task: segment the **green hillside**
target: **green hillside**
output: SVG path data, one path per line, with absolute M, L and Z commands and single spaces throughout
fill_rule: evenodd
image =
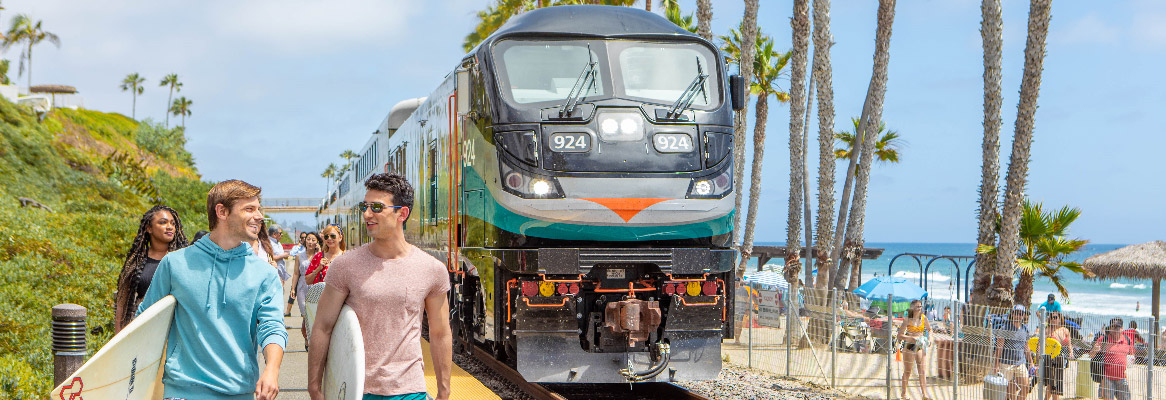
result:
M 50 307 L 63 303 L 75 303 L 88 308 L 89 350 L 91 355 L 111 337 L 114 293 L 122 261 L 139 225 L 140 216 L 156 202 L 172 206 L 180 213 L 187 237 L 206 226 L 205 195 L 211 184 L 200 181 L 191 157 L 183 147 L 185 140 L 181 129 L 165 129 L 150 121 L 137 122 L 121 115 L 85 110 L 54 110 L 41 120 L 28 108 L 0 99 L 0 399 L 23 399 L 44 398 L 51 389 Z M 50 208 L 21 207 L 20 197 L 32 199 Z

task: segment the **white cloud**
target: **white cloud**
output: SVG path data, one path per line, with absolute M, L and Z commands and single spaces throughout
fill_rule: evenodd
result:
M 1131 30 L 1136 43 L 1144 47 L 1161 50 L 1166 49 L 1166 12 L 1152 14 L 1138 14 L 1133 18 Z
M 1090 13 L 1081 18 L 1070 22 L 1062 29 L 1053 29 L 1051 41 L 1056 44 L 1073 45 L 1085 44 L 1096 45 L 1103 45 L 1116 44 L 1119 40 L 1120 32 L 1118 27 L 1107 22 L 1095 14 Z

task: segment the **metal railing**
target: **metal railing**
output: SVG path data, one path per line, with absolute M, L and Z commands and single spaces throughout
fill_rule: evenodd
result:
M 1027 315 L 1003 309 L 943 300 L 925 302 L 933 311 L 927 313 L 930 344 L 922 353 L 925 381 L 921 381 L 916 367 L 905 386 L 903 376 L 908 361 L 920 354 L 903 350 L 898 335 L 908 303 L 885 300 L 873 302 L 859 298 L 852 293 L 804 289 L 794 292 L 754 288 L 738 290 L 736 318 L 741 329 L 734 340 L 726 340 L 722 350 L 727 362 L 836 388 L 852 395 L 883 399 L 944 400 L 975 399 L 1020 399 L 1055 400 L 1059 398 L 1166 399 L 1166 347 L 1159 343 L 1160 335 L 1131 328 L 1131 322 L 1144 329 L 1154 326 L 1151 318 L 1121 318 L 1073 312 L 1049 313 L 1042 308 Z M 1092 355 L 1098 353 L 1099 380 L 1117 392 L 1099 394 L 1099 385 L 1091 375 Z M 1106 334 L 1106 327 L 1120 324 L 1121 330 Z M 1000 375 L 1010 382 L 1000 390 Z M 921 386 L 925 382 L 927 387 L 925 396 Z

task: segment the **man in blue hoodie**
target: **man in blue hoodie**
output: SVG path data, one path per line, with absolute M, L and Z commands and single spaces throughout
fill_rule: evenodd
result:
M 281 312 L 282 288 L 275 270 L 254 254 L 246 242 L 257 240 L 263 216 L 259 202 L 260 188 L 238 180 L 228 180 L 215 185 L 208 194 L 207 205 L 210 233 L 190 246 L 167 254 L 160 262 L 155 276 L 139 308 L 139 313 L 167 295 L 173 295 L 177 302 L 172 326 L 169 334 L 163 380 L 165 398 L 182 399 L 274 399 L 278 391 L 278 376 L 287 337 Z M 267 363 L 260 374 L 256 352 L 261 348 Z

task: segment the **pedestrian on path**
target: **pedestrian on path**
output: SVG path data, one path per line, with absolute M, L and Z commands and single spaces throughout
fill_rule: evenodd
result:
M 344 238 L 339 229 L 334 225 L 329 225 L 322 230 L 321 234 L 324 241 L 324 250 L 316 253 L 312 258 L 306 273 L 307 280 L 309 285 L 323 282 L 327 274 L 329 266 L 334 259 L 344 253 L 346 246 Z
M 305 339 L 305 347 L 307 343 L 306 311 L 305 313 L 307 290 L 307 283 L 306 272 L 311 261 L 311 257 L 307 256 L 309 254 L 313 255 L 319 252 L 320 237 L 317 233 L 312 232 L 305 235 L 304 248 L 306 250 L 300 253 L 296 260 L 297 269 L 294 277 L 295 285 L 294 293 L 299 309 L 303 324 L 301 332 Z
M 115 333 L 120 331 L 134 318 L 137 308 L 148 289 L 161 259 L 169 252 L 188 246 L 179 215 L 176 211 L 166 205 L 156 205 L 140 217 L 139 229 L 130 249 L 126 255 L 118 281 L 115 304 Z
M 901 398 L 906 399 L 912 370 L 917 369 L 919 384 L 923 400 L 928 400 L 927 379 L 928 368 L 927 361 L 927 351 L 929 347 L 931 327 L 920 300 L 913 300 L 907 311 L 907 317 L 900 326 L 897 337 L 904 344 L 902 353 L 903 357 L 903 374 L 901 378 Z
M 293 266 L 293 270 L 289 272 L 292 276 L 290 285 L 292 289 L 288 299 L 288 303 L 285 309 L 284 317 L 289 317 L 292 305 L 296 302 L 298 295 L 306 296 L 306 290 L 300 290 L 300 286 L 306 286 L 305 272 L 312 255 L 319 250 L 313 250 L 309 253 L 307 249 L 306 242 L 309 232 L 300 232 L 299 236 L 299 240 L 289 253 Z M 304 316 L 304 300 L 300 298 L 299 305 L 301 311 L 300 315 Z M 318 234 L 315 238 L 315 248 L 318 249 L 319 241 Z
M 173 295 L 177 303 L 167 343 L 163 380 L 164 398 L 273 400 L 278 392 L 278 375 L 288 337 L 281 314 L 281 290 L 277 274 L 268 264 L 253 256 L 248 242 L 258 241 L 263 217 L 259 200 L 261 189 L 240 180 L 228 180 L 216 184 L 208 194 L 207 204 L 210 233 L 189 247 L 174 251 L 162 258 L 150 288 L 138 309 L 140 313 L 167 295 Z M 261 349 L 267 362 L 261 373 L 256 355 Z
M 1071 333 L 1068 327 L 1064 325 L 1064 316 L 1059 312 L 1048 312 L 1048 318 L 1049 336 L 1060 343 L 1061 353 L 1053 357 L 1042 355 L 1045 359 L 1044 384 L 1050 395 L 1049 400 L 1059 400 L 1064 393 L 1064 371 L 1068 364 L 1068 360 L 1074 360 L 1073 347 L 1071 340 Z
M 428 315 L 429 339 L 437 386 L 437 400 L 449 400 L 452 359 L 452 334 L 449 322 L 449 305 L 447 295 L 450 287 L 446 265 L 405 240 L 403 226 L 411 211 L 413 203 L 413 189 L 403 177 L 393 174 L 374 174 L 365 183 L 367 193 L 358 207 L 372 242 L 348 252 L 334 260 L 318 305 L 309 351 L 309 393 L 312 399 L 323 400 L 322 383 L 332 330 L 342 307 L 346 304 L 357 314 L 362 333 L 375 331 L 375 335 L 364 335 L 365 361 L 365 399 L 421 400 L 427 398 L 423 356 L 420 343 L 422 315 Z

